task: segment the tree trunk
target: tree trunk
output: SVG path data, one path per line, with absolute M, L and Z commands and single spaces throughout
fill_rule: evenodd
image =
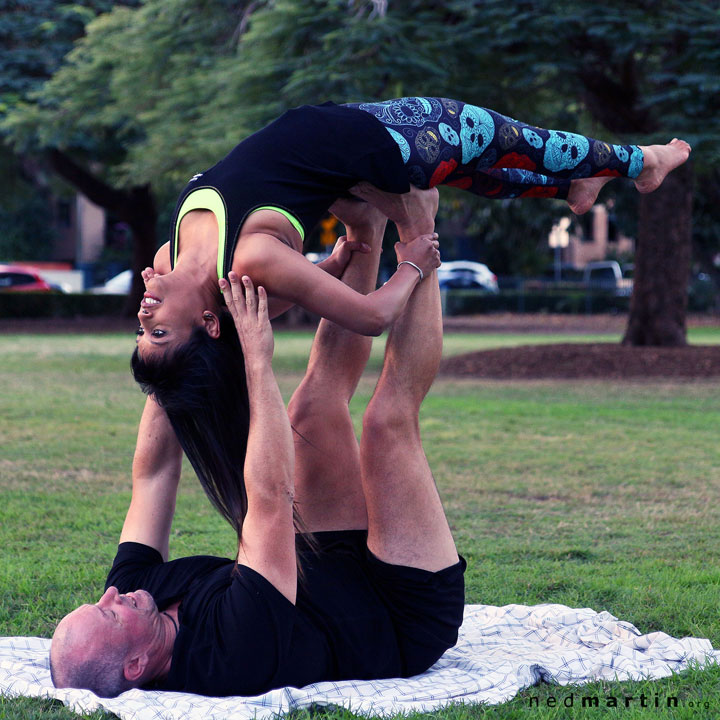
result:
M 628 345 L 683 346 L 687 344 L 685 320 L 687 308 L 687 291 L 691 258 L 692 188 L 692 171 L 690 161 L 671 173 L 660 188 L 653 193 L 641 196 L 639 209 L 634 288 L 631 300 L 628 324 L 622 343 Z M 648 110 L 649 104 L 642 98 L 639 80 L 642 74 L 635 50 L 628 52 L 623 62 L 608 67 L 604 64 L 585 63 L 578 74 L 585 90 L 585 101 L 592 114 L 609 129 L 619 134 L 643 136 L 658 130 L 662 123 Z M 604 41 L 582 35 L 576 42 L 577 50 L 584 53 L 588 43 L 595 43 L 595 50 L 599 57 L 610 55 L 609 48 L 603 46 Z M 668 48 L 667 62 L 673 57 L 674 49 Z
M 123 310 L 123 315 L 130 316 L 137 314 L 145 289 L 141 274 L 142 269 L 153 265 L 154 258 L 157 247 L 157 212 L 153 194 L 149 185 L 134 187 L 128 192 L 131 197 L 126 221 L 130 225 L 133 236 L 133 249 L 132 266 L 133 276 L 132 285 Z
M 689 162 L 669 174 L 661 187 L 653 193 L 642 195 L 640 201 L 638 234 L 635 258 L 634 285 L 627 328 L 622 343 L 626 345 L 645 346 L 683 346 L 687 344 L 685 319 L 687 307 L 687 291 L 691 258 L 692 188 L 692 170 Z
M 137 313 L 144 290 L 144 285 L 140 273 L 146 267 L 152 265 L 157 245 L 157 212 L 153 193 L 150 185 L 143 185 L 121 190 L 113 188 L 84 168 L 63 152 L 53 148 L 48 154 L 53 168 L 61 177 L 94 203 L 114 215 L 117 219 L 128 223 L 132 231 L 133 239 L 133 257 L 132 261 L 133 281 L 123 312 L 127 317 Z

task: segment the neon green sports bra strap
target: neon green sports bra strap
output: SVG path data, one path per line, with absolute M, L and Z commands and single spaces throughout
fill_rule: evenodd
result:
M 224 200 L 218 191 L 213 188 L 207 187 L 194 190 L 186 197 L 178 213 L 174 233 L 174 244 L 173 267 L 177 261 L 179 249 L 179 226 L 184 215 L 193 210 L 210 210 L 215 216 L 218 227 L 218 248 L 217 267 L 218 279 L 223 277 L 225 251 L 227 240 L 227 214 Z
M 210 187 L 204 187 L 192 191 L 184 200 L 177 215 L 176 225 L 174 229 L 174 238 L 173 267 L 176 263 L 179 251 L 179 228 L 182 218 L 188 213 L 194 210 L 210 210 L 215 216 L 218 227 L 218 246 L 217 269 L 218 278 L 222 278 L 224 274 L 224 261 L 227 243 L 227 212 L 224 200 L 220 193 L 215 189 Z M 267 205 L 253 209 L 249 214 L 262 210 L 269 210 L 280 213 L 290 222 L 300 235 L 302 241 L 304 241 L 304 228 L 297 218 L 287 211 L 279 207 Z
M 284 216 L 293 226 L 299 234 L 303 243 L 305 239 L 303 227 L 299 220 L 288 211 L 276 206 L 269 205 L 256 208 L 249 214 L 263 210 L 269 210 L 277 212 Z

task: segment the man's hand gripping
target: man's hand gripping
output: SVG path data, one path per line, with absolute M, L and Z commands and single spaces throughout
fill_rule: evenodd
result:
M 230 272 L 229 283 L 223 278 L 219 282 L 224 299 L 234 321 L 247 366 L 270 365 L 274 349 L 274 340 L 268 314 L 267 293 L 261 285 L 256 293 L 251 279 L 247 275 L 242 276 L 242 283 L 235 272 Z

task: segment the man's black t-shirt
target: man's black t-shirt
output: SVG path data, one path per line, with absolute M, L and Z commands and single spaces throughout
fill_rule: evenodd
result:
M 285 685 L 298 687 L 322 680 L 361 679 L 401 676 L 408 672 L 391 614 L 371 577 L 364 531 L 318 533 L 320 554 L 301 551 L 305 580 L 300 582 L 295 606 L 258 573 L 225 558 L 198 556 L 163 562 L 157 550 L 138 543 L 121 543 L 106 585 L 114 585 L 122 593 L 142 589 L 151 593 L 160 611 L 182 598 L 179 608 L 179 630 L 175 643 L 169 675 L 158 687 L 207 695 L 254 695 Z M 455 640 L 450 636 L 437 653 L 437 657 Z M 415 574 L 438 575 L 405 568 Z M 463 614 L 461 598 L 458 624 Z M 458 575 L 462 584 L 463 563 Z

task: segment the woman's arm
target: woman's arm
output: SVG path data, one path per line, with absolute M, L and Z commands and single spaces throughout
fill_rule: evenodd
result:
M 272 370 L 273 336 L 268 316 L 267 297 L 264 288 L 258 287 L 257 296 L 249 276 L 243 276 L 244 295 L 238 276 L 234 272 L 230 274 L 230 285 L 224 279 L 220 281 L 221 290 L 235 322 L 244 355 L 250 405 L 250 423 L 244 471 L 244 480 L 248 503 L 237 559 L 238 563 L 252 568 L 262 575 L 294 604 L 296 598 L 297 577 L 293 515 L 294 481 L 294 445 L 287 412 Z
M 411 265 L 403 264 L 384 286 L 369 295 L 358 294 L 339 280 L 329 275 L 272 236 L 256 234 L 246 236 L 236 250 L 233 264 L 234 270 L 250 275 L 273 296 L 293 302 L 352 331 L 365 335 L 379 335 L 393 322 L 403 309 L 419 278 L 419 273 Z M 440 259 L 435 235 L 426 235 L 406 244 L 395 246 L 400 258 L 410 260 L 421 268 L 426 276 L 439 266 Z
M 324 260 L 315 264 L 325 272 L 336 278 L 341 278 L 352 257 L 353 253 L 358 252 L 364 254 L 369 254 L 371 250 L 370 246 L 366 243 L 348 239 L 349 234 L 357 231 L 353 228 L 348 228 L 348 234 L 338 237 L 330 256 Z
M 121 534 L 120 542 L 138 542 L 154 548 L 160 552 L 164 560 L 168 559 L 169 539 L 181 469 L 182 452 L 166 413 L 152 398 L 148 397 L 141 417 L 132 471 L 133 485 L 131 501 Z
M 351 259 L 353 253 L 358 252 L 365 254 L 370 253 L 370 246 L 363 242 L 348 240 L 348 236 L 341 236 L 337 240 L 331 255 L 324 260 L 316 264 L 316 266 L 335 278 L 340 278 Z M 270 319 L 274 319 L 296 305 L 295 302 L 276 297 L 268 297 L 268 311 Z

